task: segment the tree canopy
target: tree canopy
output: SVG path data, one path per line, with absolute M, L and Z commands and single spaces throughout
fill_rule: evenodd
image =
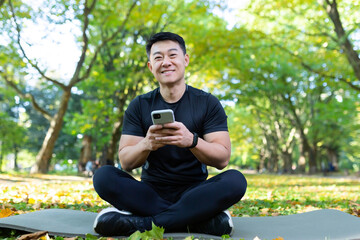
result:
M 244 8 L 237 9 L 231 25 L 216 12 L 229 13 L 229 5 L 217 1 L 123 0 L 119 1 L 75 0 L 40 1 L 36 4 L 18 0 L 0 1 L 0 23 L 2 34 L 0 41 L 0 107 L 1 111 L 0 146 L 0 160 L 5 159 L 7 154 L 28 151 L 32 153 L 29 163 L 33 172 L 47 172 L 57 163 L 70 160 L 76 162 L 80 170 L 84 169 L 86 162 L 92 159 L 99 159 L 102 164 L 117 162 L 117 146 L 121 133 L 123 113 L 129 102 L 137 95 L 155 88 L 157 84 L 148 70 L 145 49 L 146 40 L 153 34 L 160 31 L 171 31 L 183 35 L 191 61 L 186 74 L 187 83 L 210 92 L 221 100 L 226 110 L 232 142 L 232 166 L 251 168 L 261 171 L 280 172 L 316 172 L 336 169 L 360 171 L 359 131 L 360 63 L 360 27 L 357 16 L 360 6 L 356 0 L 282 1 L 258 0 L 249 2 Z M 65 57 L 60 58 L 61 53 L 66 52 Z

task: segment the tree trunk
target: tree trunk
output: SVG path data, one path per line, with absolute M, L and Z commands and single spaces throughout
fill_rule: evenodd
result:
M 325 148 L 327 149 L 328 161 L 328 163 L 331 164 L 331 165 L 336 172 L 338 169 L 338 154 L 336 149 L 329 148 Z
M 108 154 L 108 144 L 104 144 L 102 148 L 102 152 L 99 160 L 99 165 L 102 166 L 107 165 L 106 162 L 107 164 Z
M 0 139 L 0 172 L 2 172 L 2 168 L 3 158 L 3 143 Z
M 111 163 L 115 163 L 115 157 L 117 150 L 117 144 L 119 140 L 121 135 L 121 131 L 120 130 L 122 126 L 123 120 L 122 116 L 118 121 L 114 123 L 110 141 L 109 140 L 106 156 L 107 160 L 113 162 Z
M 277 152 L 275 152 L 277 150 L 274 150 L 274 152 L 272 155 L 273 160 L 272 161 L 273 166 L 272 169 L 273 167 L 273 172 L 278 172 L 279 170 L 279 165 L 278 167 L 279 163 L 279 156 Z
M 283 169 L 284 173 L 292 173 L 292 160 L 291 153 L 284 151 L 286 152 L 282 152 L 282 156 L 284 164 L 284 165 Z
M 267 171 L 271 173 L 273 173 L 273 158 L 271 155 L 267 160 L 266 167 Z
M 297 171 L 301 173 L 305 173 L 306 163 L 306 151 L 305 151 L 303 142 L 301 139 L 299 147 L 300 149 L 299 148 L 300 155 L 298 160 L 298 164 Z
M 31 173 L 46 173 L 48 172 L 56 140 L 57 140 L 62 127 L 63 119 L 67 109 L 69 100 L 71 96 L 71 88 L 67 88 L 63 93 L 58 112 L 55 116 L 51 119 L 49 128 L 40 150 L 36 157 L 36 163 L 31 169 Z
M 303 164 L 305 162 L 306 165 L 306 160 L 305 156 L 308 156 L 308 159 L 309 173 L 312 174 L 316 173 L 318 171 L 317 162 L 317 157 L 316 148 L 312 148 L 309 143 L 305 134 L 303 128 L 300 128 L 300 135 L 301 141 L 300 139 L 301 144 L 300 145 L 301 153 L 300 159 L 301 157 L 301 164 Z M 302 172 L 305 167 L 304 167 L 302 170 L 301 168 Z
M 18 158 L 18 154 L 19 150 L 18 151 L 18 147 L 15 143 L 14 148 L 14 164 L 13 169 L 16 171 L 20 170 L 19 169 L 17 162 Z
M 316 174 L 314 173 L 318 172 L 317 161 L 317 153 L 316 149 L 312 149 L 309 145 L 307 148 L 309 159 L 309 174 Z
M 113 127 L 111 137 L 107 145 L 106 152 L 102 158 L 100 164 L 101 166 L 110 164 L 110 162 L 113 166 L 115 162 L 115 158 L 117 150 L 117 145 L 119 140 L 121 136 L 121 131 L 120 131 L 123 124 L 124 111 L 123 110 L 125 106 L 128 99 L 133 99 L 136 95 L 137 94 L 139 85 L 136 83 L 140 81 L 140 79 L 139 79 L 134 83 L 135 87 L 131 87 L 131 86 L 127 89 L 128 93 L 124 94 L 125 90 L 121 96 L 123 96 L 117 100 L 119 100 L 118 105 L 118 117 L 117 121 L 113 124 Z
M 267 166 L 267 170 L 271 173 L 277 172 L 278 170 L 278 161 L 279 157 L 277 153 L 277 152 L 272 149 L 268 150 L 272 152 L 270 152 L 270 157 L 268 159 Z
M 347 36 L 342 24 L 338 10 L 336 0 L 333 0 L 331 3 L 327 1 L 324 1 L 328 3 L 324 4 L 323 5 L 328 15 L 332 21 L 333 22 L 335 31 L 341 47 L 343 49 L 346 56 L 350 64 L 354 71 L 355 75 L 358 80 L 360 80 L 360 59 L 358 54 L 354 49 L 353 45 L 352 44 Z
M 258 173 L 262 173 L 264 171 L 266 164 L 266 150 L 265 152 L 264 148 L 261 148 L 259 155 L 260 156 L 260 160 L 257 170 Z
M 80 157 L 78 164 L 78 172 L 83 172 L 87 169 L 85 169 L 86 163 L 92 159 L 92 137 L 88 135 L 84 135 L 82 141 L 82 145 Z
M 306 153 L 308 153 L 309 145 L 304 129 L 304 125 L 301 120 L 297 113 L 293 104 L 290 99 L 291 98 L 286 98 L 283 94 L 282 96 L 283 100 L 288 102 L 291 111 L 293 115 L 293 122 L 294 124 L 297 128 L 299 132 L 300 138 L 299 151 L 300 149 L 300 156 L 298 160 L 298 171 L 302 173 L 304 173 L 306 169 L 305 170 L 306 164 Z
M 120 131 L 123 124 L 123 118 L 124 116 L 123 111 L 126 101 L 129 98 L 125 97 L 124 97 L 120 100 L 118 108 L 118 116 L 119 116 L 117 120 L 113 125 L 113 127 L 110 141 L 109 141 L 107 150 L 106 154 L 106 158 L 110 160 L 114 165 L 115 161 L 115 157 L 117 150 L 117 145 L 121 135 L 121 131 Z M 131 91 L 130 93 L 130 97 L 134 97 L 136 91 Z

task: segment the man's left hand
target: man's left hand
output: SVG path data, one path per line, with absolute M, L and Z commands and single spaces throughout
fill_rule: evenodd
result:
M 190 132 L 183 123 L 179 122 L 172 122 L 174 123 L 170 123 L 164 124 L 162 129 L 156 131 L 162 135 L 166 135 L 167 136 L 156 137 L 155 140 L 156 140 L 163 144 L 168 145 L 173 145 L 184 148 L 189 147 L 192 145 L 193 141 L 193 133 Z

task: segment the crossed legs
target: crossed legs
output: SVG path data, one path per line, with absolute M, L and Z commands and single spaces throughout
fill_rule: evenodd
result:
M 236 203 L 244 196 L 247 185 L 245 177 L 239 171 L 233 170 L 229 170 L 219 174 L 199 184 L 195 185 L 184 191 L 181 189 L 181 195 L 177 201 L 170 201 L 161 196 L 151 185 L 137 180 L 125 172 L 112 166 L 104 166 L 96 171 L 93 179 L 94 187 L 100 197 L 118 209 L 130 211 L 135 215 L 142 216 L 152 216 L 155 225 L 164 227 L 168 232 L 184 228 L 186 226 L 204 221 L 215 216 L 219 213 Z

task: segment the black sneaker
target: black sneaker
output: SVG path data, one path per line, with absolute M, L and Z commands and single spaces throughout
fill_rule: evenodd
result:
M 224 211 L 222 212 L 216 216 L 204 222 L 194 225 L 189 226 L 189 230 L 190 232 L 207 234 L 219 236 L 226 235 L 232 235 L 234 226 L 233 223 L 231 216 L 229 212 L 230 211 Z
M 93 225 L 94 231 L 104 236 L 128 236 L 137 231 L 138 230 L 141 232 L 151 229 L 151 217 L 143 217 L 135 216 L 130 213 L 125 211 L 121 211 L 113 207 L 111 207 L 102 210 L 97 216 L 95 220 Z

